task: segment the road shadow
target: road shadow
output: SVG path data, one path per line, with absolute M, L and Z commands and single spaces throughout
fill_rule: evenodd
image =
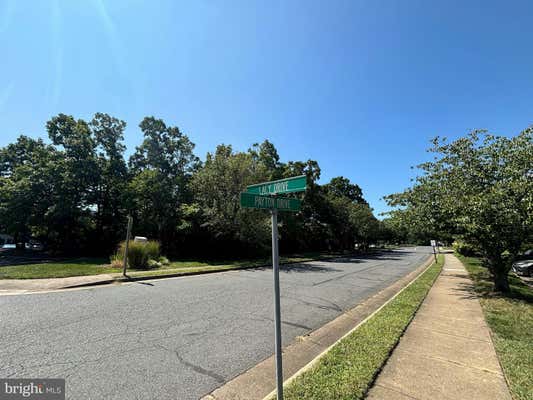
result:
M 132 282 L 132 283 L 148 286 L 154 286 L 154 284 L 147 282 L 137 281 L 136 281 Z
M 27 250 L 21 251 L 13 249 L 0 249 L 0 268 L 3 267 L 23 265 L 34 264 L 44 264 L 68 262 L 70 264 L 82 265 L 86 264 L 105 263 L 107 260 L 101 257 L 62 257 L 56 256 L 43 252 Z
M 325 261 L 339 263 L 358 263 L 370 260 L 374 261 L 376 260 L 391 261 L 395 261 L 403 259 L 406 254 L 424 254 L 424 252 L 418 252 L 403 250 L 381 250 L 370 253 L 362 254 L 357 254 L 342 256 L 320 261 Z
M 370 260 L 374 261 L 378 260 L 389 261 L 397 261 L 403 259 L 403 257 L 395 257 L 388 255 L 374 255 L 372 256 L 365 256 L 357 257 L 359 256 L 351 257 L 344 257 L 336 259 L 326 260 L 321 260 L 324 261 L 338 263 L 359 263 Z
M 517 288 L 513 285 L 513 277 L 510 276 L 510 292 L 506 293 L 500 292 L 495 292 L 493 289 L 493 283 L 489 280 L 484 279 L 482 282 L 474 283 L 460 283 L 457 288 L 452 290 L 459 294 L 461 299 L 477 299 L 481 298 L 490 299 L 505 299 L 533 304 L 533 296 L 530 292 L 521 290 Z M 447 275 L 461 278 L 465 278 L 465 275 L 455 274 L 449 274 Z
M 312 272 L 319 273 L 338 272 L 342 271 L 333 267 L 329 267 L 321 265 L 317 265 L 309 263 L 292 263 L 290 264 L 284 264 L 280 265 L 280 271 L 290 273 L 303 273 Z M 273 266 L 262 266 L 248 270 L 251 271 L 260 271 L 271 270 Z
M 48 263 L 57 262 L 65 260 L 65 258 L 51 256 L 45 253 L 24 251 L 20 251 L 12 249 L 0 249 L 0 267 L 8 266 L 21 265 L 31 264 L 38 263 Z
M 297 273 L 316 272 L 320 273 L 337 272 L 343 272 L 345 270 L 333 267 L 336 264 L 359 264 L 368 261 L 399 261 L 404 259 L 406 253 L 419 254 L 422 252 L 418 251 L 418 252 L 407 250 L 381 250 L 365 254 L 341 255 L 325 259 L 306 262 L 302 262 L 288 263 L 280 265 L 280 271 L 290 273 Z M 251 271 L 258 271 L 271 270 L 272 266 L 268 265 L 266 266 L 260 266 L 249 269 Z
M 333 272 L 337 272 L 342 271 L 333 267 L 329 267 L 318 264 L 302 263 L 295 264 L 285 264 L 280 266 L 280 270 L 286 272 L 293 273 L 316 272 L 320 273 Z
M 458 295 L 460 299 L 468 299 L 466 300 L 478 299 L 480 296 L 476 293 L 475 289 L 474 284 L 468 283 L 459 283 L 456 287 L 452 289 L 453 292 Z M 446 276 L 453 276 L 457 277 L 462 278 L 464 279 L 464 275 L 456 275 L 450 274 Z

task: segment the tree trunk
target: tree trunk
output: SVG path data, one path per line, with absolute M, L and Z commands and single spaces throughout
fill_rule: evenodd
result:
M 508 272 L 506 269 L 502 268 L 494 271 L 494 287 L 495 291 L 504 292 L 509 292 L 510 290 L 508 278 Z
M 488 255 L 485 260 L 486 260 L 486 265 L 490 272 L 493 278 L 494 284 L 494 290 L 498 292 L 509 292 L 510 290 L 508 278 L 508 274 L 510 267 L 501 256 L 499 252 L 497 253 Z
M 25 248 L 24 249 L 24 244 L 22 240 L 22 235 L 18 232 L 17 231 L 14 235 L 14 238 L 15 248 L 17 252 L 22 252 Z

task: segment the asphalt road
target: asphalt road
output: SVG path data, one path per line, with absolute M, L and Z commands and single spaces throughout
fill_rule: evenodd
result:
M 0 377 L 39 378 L 66 378 L 67 399 L 197 399 L 271 355 L 274 347 L 272 270 L 265 268 L 204 275 L 63 292 L 12 296 L 0 296 Z M 282 267 L 281 277 L 282 333 L 285 346 L 297 337 L 319 327 L 414 269 L 427 259 L 430 249 L 423 247 L 397 250 L 367 257 L 296 264 Z

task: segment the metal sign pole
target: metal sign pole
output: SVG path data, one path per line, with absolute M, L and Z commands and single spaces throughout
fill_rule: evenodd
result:
M 437 257 L 436 248 L 438 244 L 439 243 L 435 240 L 430 240 L 430 244 L 432 247 L 434 257 L 435 261 L 435 264 L 437 261 Z
M 127 261 L 127 257 L 129 246 L 129 244 L 131 233 L 133 218 L 129 215 L 128 214 L 127 232 L 125 246 L 125 250 L 123 264 L 123 276 L 126 276 Z
M 283 400 L 283 382 L 282 359 L 281 327 L 280 298 L 279 267 L 278 235 L 277 212 L 274 208 L 271 212 L 272 218 L 272 259 L 273 267 L 274 289 L 275 319 L 275 345 L 276 367 L 277 400 Z

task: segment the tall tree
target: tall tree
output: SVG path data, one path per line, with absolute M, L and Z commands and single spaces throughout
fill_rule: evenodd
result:
M 403 215 L 413 217 L 413 223 L 426 221 L 436 229 L 455 235 L 476 246 L 482 254 L 486 264 L 494 277 L 495 289 L 499 291 L 509 291 L 508 272 L 522 244 L 532 235 L 533 221 L 533 128 L 529 128 L 513 138 L 491 136 L 484 131 L 475 131 L 464 137 L 449 143 L 445 139 L 435 138 L 431 151 L 436 154 L 435 159 L 419 166 L 423 174 L 417 178 L 414 186 L 402 193 L 392 195 L 387 198 L 390 205 L 400 207 L 408 212 Z
M 137 147 L 129 162 L 133 176 L 130 187 L 134 200 L 134 211 L 138 218 L 137 226 L 146 234 L 156 236 L 162 243 L 164 249 L 168 249 L 176 238 L 176 227 L 181 224 L 181 217 L 180 213 L 181 205 L 189 199 L 188 183 L 193 173 L 199 165 L 199 160 L 193 153 L 194 145 L 187 136 L 180 131 L 178 127 L 167 126 L 163 120 L 152 117 L 146 117 L 139 125 L 144 135 L 143 143 Z
M 57 178 L 55 166 L 59 159 L 57 153 L 53 147 L 45 144 L 41 139 L 35 140 L 25 136 L 20 136 L 15 143 L 11 144 L 4 148 L 0 149 L 0 231 L 9 233 L 14 237 L 17 244 L 22 243 L 33 237 L 37 237 L 42 240 L 46 239 L 48 231 L 46 220 L 46 215 L 51 204 L 51 198 Z
M 330 182 L 324 186 L 327 191 L 336 196 L 341 196 L 345 197 L 351 201 L 355 203 L 364 204 L 368 203 L 364 200 L 361 188 L 356 184 L 352 184 L 349 179 L 348 179 L 341 176 L 339 177 L 332 178 Z
M 75 120 L 71 115 L 59 114 L 46 123 L 46 127 L 50 138 L 53 144 L 61 148 L 62 158 L 57 162 L 56 167 L 60 177 L 54 191 L 51 195 L 54 196 L 53 203 L 47 214 L 47 222 L 54 237 L 53 241 L 58 249 L 65 251 L 77 251 L 87 245 L 87 237 L 91 228 L 92 214 L 96 203 L 97 187 L 99 176 L 95 152 L 96 144 L 88 123 L 81 119 Z
M 254 162 L 254 167 L 258 170 L 254 172 L 261 176 L 265 175 L 267 180 L 276 180 L 281 178 L 283 173 L 283 165 L 280 161 L 279 155 L 273 143 L 267 140 L 266 140 L 259 144 L 256 142 L 248 152 L 251 156 Z
M 242 244 L 250 247 L 260 248 L 268 242 L 268 233 L 267 214 L 261 211 L 247 210 L 240 207 L 239 200 L 240 193 L 245 190 L 246 186 L 262 181 L 268 180 L 269 173 L 266 169 L 257 167 L 258 160 L 253 152 L 233 152 L 232 147 L 227 145 L 218 145 L 214 154 L 208 153 L 204 165 L 195 175 L 191 183 L 192 188 L 195 194 L 195 200 L 200 206 L 203 211 L 202 224 L 219 243 L 234 247 Z
M 281 177 L 286 178 L 301 175 L 306 175 L 307 179 L 307 188 L 303 195 L 301 212 L 295 214 L 291 213 L 283 213 L 280 218 L 281 223 L 280 232 L 280 238 L 281 242 L 280 247 L 281 251 L 321 250 L 329 247 L 329 239 L 331 235 L 326 224 L 323 219 L 324 211 L 327 206 L 323 191 L 318 183 L 321 174 L 321 170 L 317 161 L 310 159 L 306 161 L 289 161 L 281 166 L 283 172 Z
M 123 143 L 124 137 L 125 122 L 103 113 L 97 113 L 89 124 L 93 133 L 97 151 L 97 165 L 99 173 L 96 197 L 95 234 L 101 248 L 105 248 L 107 251 L 112 250 L 122 233 L 125 219 L 127 200 L 128 172 L 124 156 L 125 147 Z

